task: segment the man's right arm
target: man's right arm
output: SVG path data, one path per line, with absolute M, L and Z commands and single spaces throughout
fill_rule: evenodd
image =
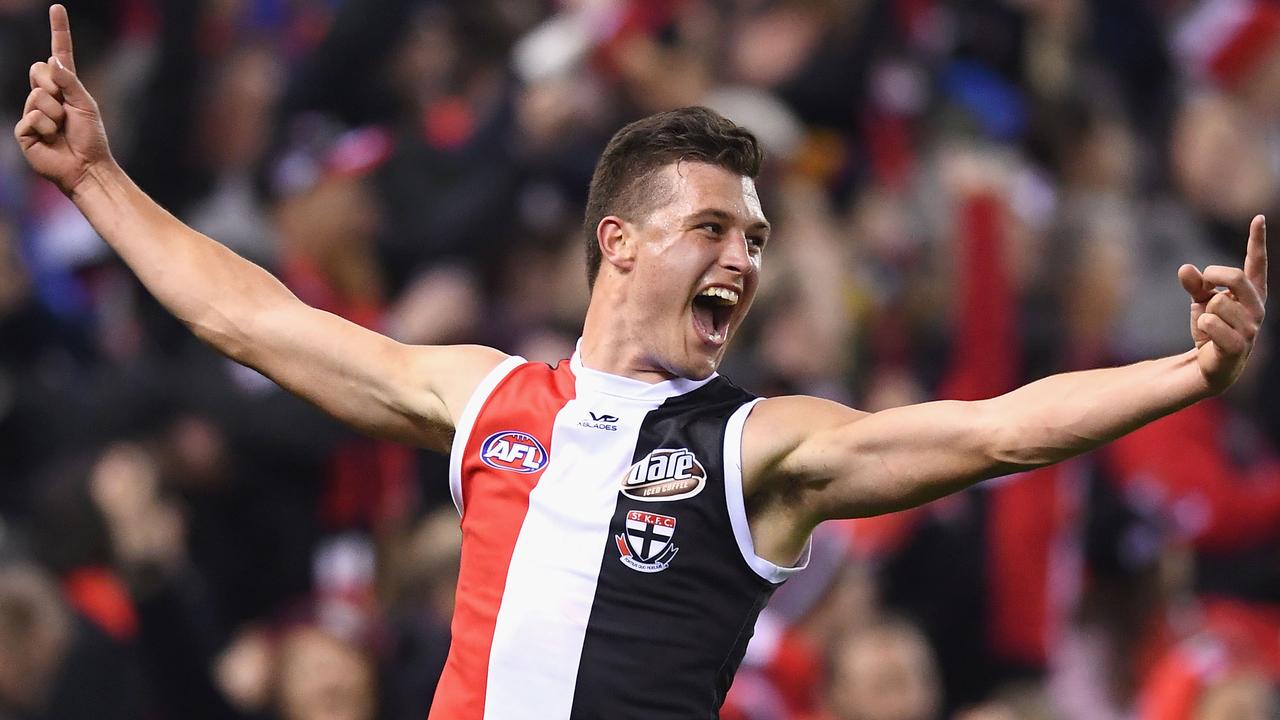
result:
M 305 304 L 266 271 L 182 224 L 143 193 L 110 157 L 96 104 L 75 75 L 65 9 L 56 5 L 50 9 L 53 53 L 49 63 L 36 63 L 31 70 L 32 91 L 15 134 L 32 168 L 58 185 L 153 294 L 173 314 L 203 340 L 231 358 L 257 370 L 364 433 L 447 451 L 454 423 L 477 383 L 506 356 L 496 350 L 477 346 L 425 347 L 405 345 Z

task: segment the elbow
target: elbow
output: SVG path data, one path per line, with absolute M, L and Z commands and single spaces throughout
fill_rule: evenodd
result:
M 259 267 L 239 260 L 239 266 L 217 266 L 208 280 L 197 284 L 190 293 L 171 292 L 161 300 L 165 307 L 199 339 L 233 360 L 257 368 L 254 356 L 260 354 L 262 342 L 271 342 L 273 333 L 289 327 L 287 310 L 301 303 L 284 285 Z
M 229 358 L 242 364 L 252 365 L 251 351 L 254 344 L 250 342 L 251 331 L 245 318 L 240 319 L 208 307 L 205 312 L 197 314 L 191 318 L 181 318 L 182 321 L 197 338 Z

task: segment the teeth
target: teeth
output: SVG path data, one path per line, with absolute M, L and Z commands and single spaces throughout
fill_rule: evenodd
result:
M 720 304 L 727 305 L 736 305 L 740 297 L 736 291 L 727 288 L 717 287 L 711 287 L 699 293 L 699 295 L 718 299 L 724 301 Z

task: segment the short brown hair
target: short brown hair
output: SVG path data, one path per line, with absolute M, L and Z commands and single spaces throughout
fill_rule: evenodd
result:
M 583 227 L 586 243 L 587 275 L 589 287 L 593 287 L 602 262 L 596 231 L 601 220 L 608 215 L 616 215 L 628 220 L 639 218 L 653 209 L 652 179 L 658 170 L 674 161 L 691 160 L 716 165 L 741 175 L 754 178 L 759 174 L 763 151 L 751 132 L 706 107 L 687 107 L 652 115 L 626 125 L 613 136 L 600 157 L 591 180 Z

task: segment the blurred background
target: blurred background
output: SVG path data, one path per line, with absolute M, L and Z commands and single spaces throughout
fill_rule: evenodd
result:
M 69 0 L 81 76 L 102 105 L 115 154 L 142 187 L 186 222 L 271 269 L 304 300 L 410 343 L 478 342 L 551 363 L 570 354 L 587 303 L 580 223 L 589 176 L 608 137 L 625 122 L 658 110 L 703 103 L 756 131 L 768 150 L 760 191 L 775 228 L 760 298 L 722 372 L 757 394 L 810 393 L 873 410 L 935 398 L 986 398 L 1050 373 L 1131 361 L 1189 348 L 1187 300 L 1174 275 L 1181 262 L 1241 264 L 1250 216 L 1280 209 L 1280 4 L 1236 0 Z M 210 353 L 161 310 L 53 187 L 31 176 L 11 141 L 0 143 L 0 719 L 235 718 L 422 720 L 447 650 L 459 540 L 443 458 L 357 437 L 256 374 Z M 1246 720 L 1276 718 L 1280 655 L 1280 359 L 1275 328 L 1263 334 L 1248 373 L 1235 388 L 1069 463 L 999 480 L 910 512 L 822 527 L 811 568 L 784 587 L 764 614 L 723 715 L 728 720 Z M 49 53 L 45 2 L 0 0 L 0 118 L 11 127 L 27 93 L 26 67 Z

